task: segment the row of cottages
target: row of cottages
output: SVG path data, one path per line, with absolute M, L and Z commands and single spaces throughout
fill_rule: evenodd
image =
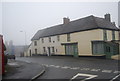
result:
M 29 47 L 26 55 L 28 56 L 37 55 L 49 55 L 47 56 L 56 55 L 71 55 L 75 57 L 88 55 L 89 56 L 93 55 L 94 56 L 105 55 L 109 58 L 113 55 L 119 54 L 119 46 L 118 41 L 120 40 L 119 37 L 119 27 L 118 29 L 115 25 L 115 23 L 111 22 L 110 15 L 111 14 L 107 14 L 102 18 L 96 17 L 92 15 L 87 17 L 72 21 L 71 22 L 69 18 L 63 18 L 63 24 L 58 25 L 47 28 L 40 30 L 35 34 L 31 40 L 32 42 Z

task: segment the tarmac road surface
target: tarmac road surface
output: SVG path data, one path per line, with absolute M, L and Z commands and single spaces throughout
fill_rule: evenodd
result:
M 46 68 L 46 70 L 44 74 L 40 77 L 38 79 L 67 79 L 70 81 L 74 81 L 76 79 L 84 80 L 84 81 L 88 80 L 95 79 L 103 81 L 103 80 L 108 81 L 114 81 L 114 79 L 118 78 L 120 73 L 120 70 L 117 68 L 120 68 L 119 63 L 119 61 L 117 60 L 104 59 L 88 58 L 83 57 L 77 58 L 72 57 L 56 56 L 48 56 L 50 57 L 44 56 L 41 56 L 37 57 L 18 57 L 17 60 L 19 60 L 31 63 L 41 64 L 45 66 Z

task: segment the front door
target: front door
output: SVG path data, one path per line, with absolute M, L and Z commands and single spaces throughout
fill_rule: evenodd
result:
M 51 53 L 50 48 L 49 46 L 48 48 L 48 55 L 49 57 Z
M 104 45 L 105 48 L 104 49 L 105 55 L 106 53 L 106 58 L 111 58 L 112 53 L 112 49 L 110 45 L 107 43 L 105 44 Z
M 78 48 L 77 44 L 75 45 L 73 45 L 74 51 L 74 57 L 78 57 Z
M 77 44 L 68 44 L 66 45 L 65 46 L 65 54 L 68 55 L 73 55 L 74 57 L 78 57 L 78 48 Z

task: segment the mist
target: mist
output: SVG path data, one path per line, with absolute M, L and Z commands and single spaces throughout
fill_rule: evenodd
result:
M 106 13 L 110 13 L 111 15 L 111 19 L 113 23 L 113 20 L 116 24 L 117 26 L 118 24 L 118 3 L 116 2 L 2 2 L 2 14 L 0 14 L 1 17 L 2 15 L 2 20 L 1 19 L 0 21 L 2 21 L 2 28 L 2 33 L 4 37 L 4 41 L 8 41 L 12 40 L 14 45 L 23 45 L 25 44 L 25 40 L 26 38 L 26 43 L 28 46 L 31 42 L 31 39 L 38 30 L 42 29 L 56 25 L 64 23 L 62 21 L 63 17 L 69 17 L 71 22 L 72 21 L 81 18 L 91 15 L 98 16 L 96 17 L 101 17 L 103 18 Z M 1 9 L 1 5 L 0 7 Z

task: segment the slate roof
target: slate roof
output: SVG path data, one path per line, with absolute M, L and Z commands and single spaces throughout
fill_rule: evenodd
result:
M 102 18 L 96 17 L 92 15 L 84 18 L 82 18 L 77 20 L 71 21 L 70 22 L 66 24 L 62 24 L 54 26 L 44 29 L 40 30 L 35 34 L 31 40 L 38 40 L 39 38 L 51 36 L 57 35 L 70 33 L 84 31 L 95 29 L 103 29 L 116 30 L 120 30 L 110 22 L 105 20 L 106 19 Z

